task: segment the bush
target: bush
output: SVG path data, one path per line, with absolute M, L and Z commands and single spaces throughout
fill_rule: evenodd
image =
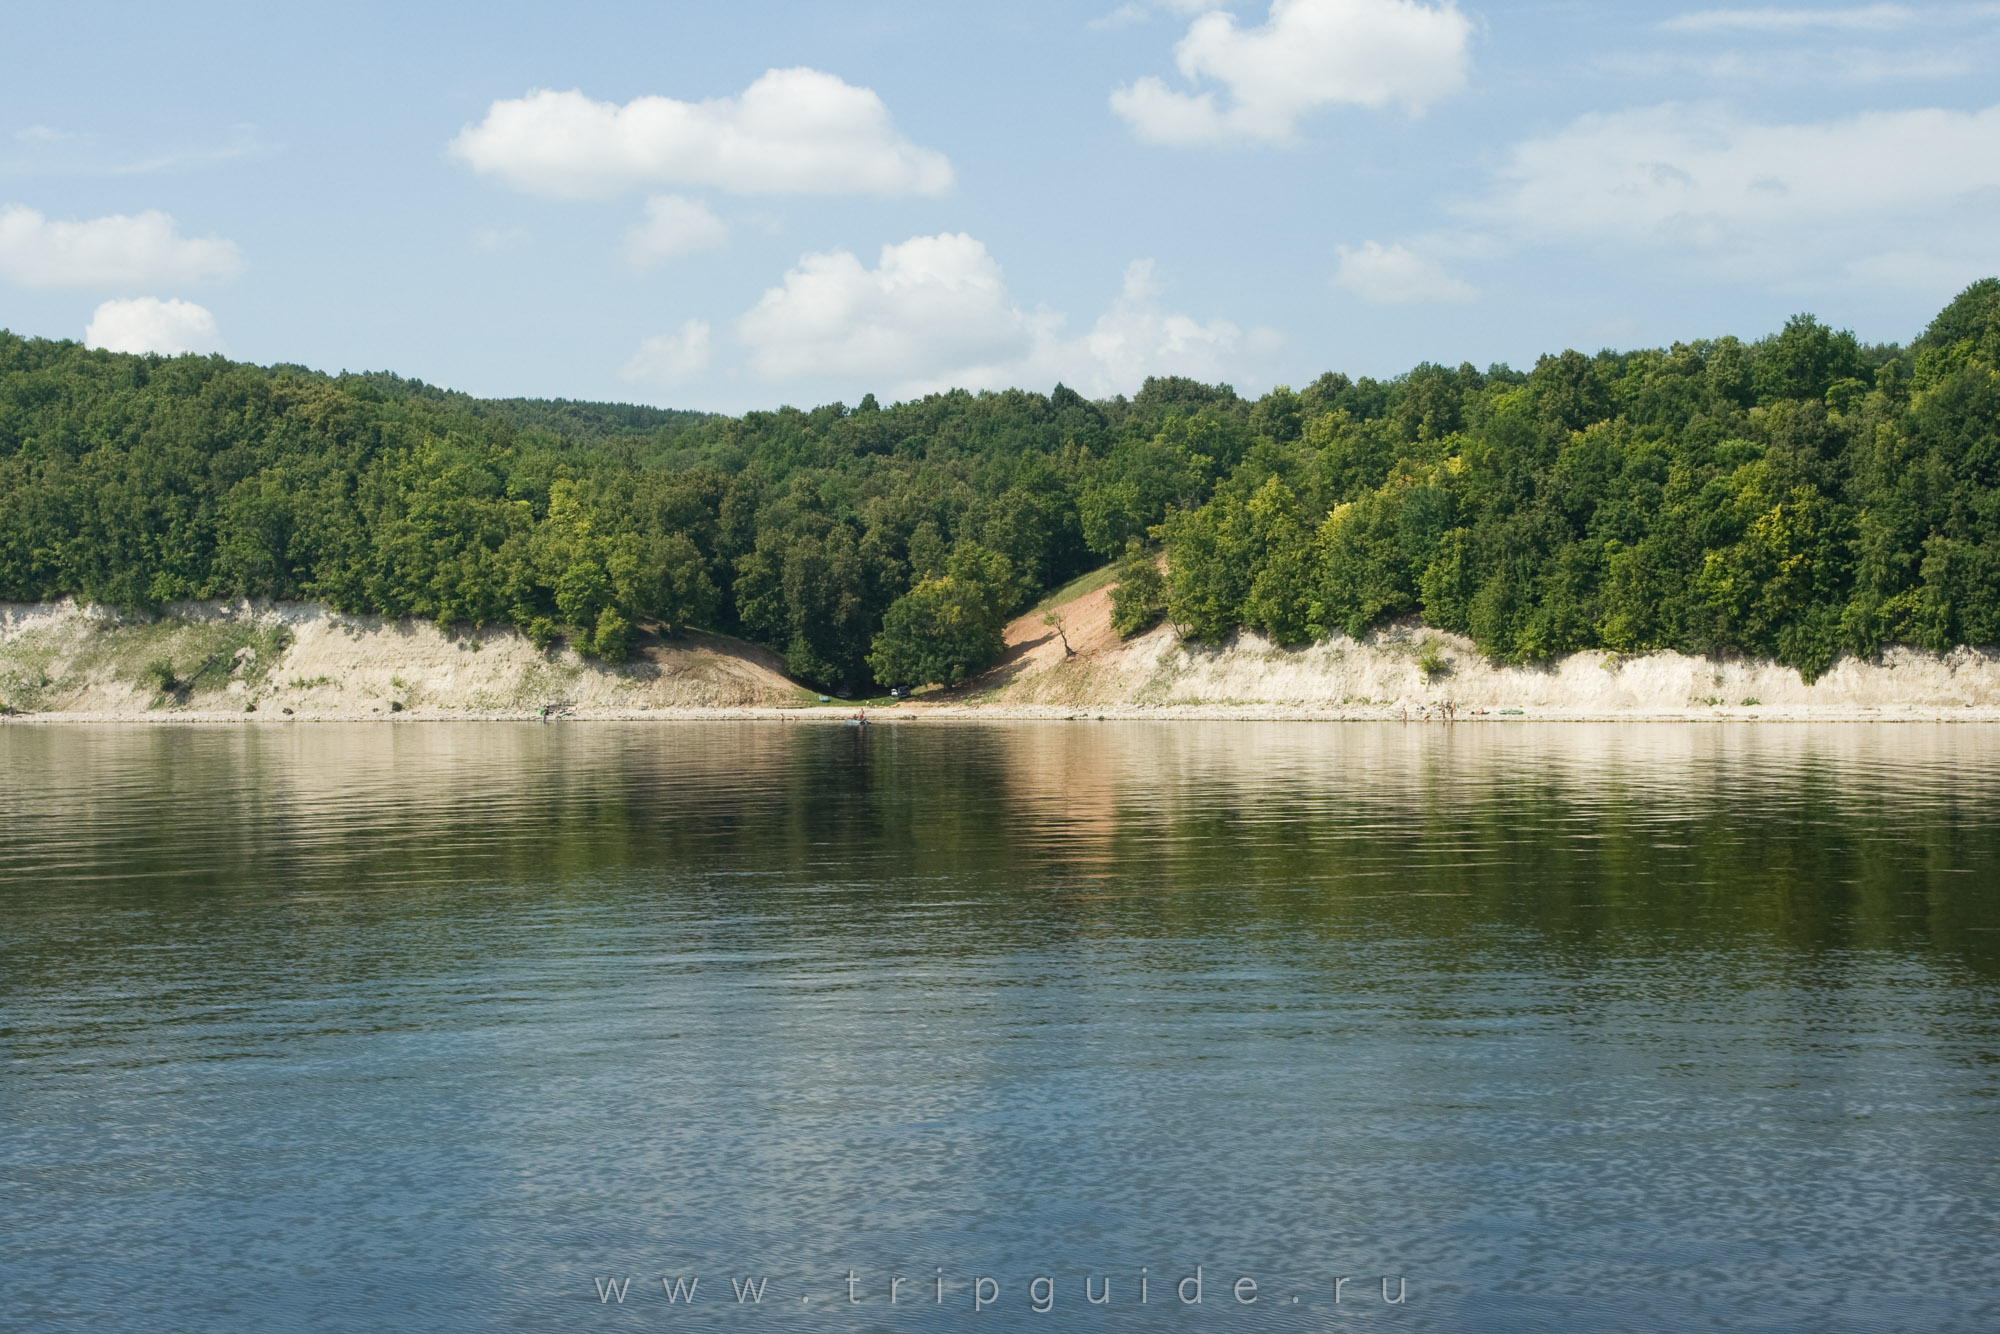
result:
M 526 633 L 533 647 L 538 651 L 546 651 L 555 643 L 559 636 L 558 628 L 553 620 L 547 617 L 536 617 L 530 621 Z
M 1118 565 L 1117 581 L 1110 591 L 1113 627 L 1123 638 L 1148 630 L 1157 623 L 1166 610 L 1166 587 L 1154 554 L 1146 549 L 1134 538 L 1128 543 L 1125 555 Z
M 590 641 L 591 653 L 607 662 L 622 662 L 629 656 L 632 624 L 614 608 L 607 607 L 599 615 L 594 633 Z
M 171 660 L 163 658 L 150 662 L 146 668 L 146 675 L 156 681 L 160 692 L 164 694 L 177 693 L 183 686 L 177 675 Z
M 1425 641 L 1416 664 L 1424 674 L 1427 683 L 1434 682 L 1450 674 L 1453 666 L 1449 658 L 1445 657 L 1439 644 L 1435 637 Z

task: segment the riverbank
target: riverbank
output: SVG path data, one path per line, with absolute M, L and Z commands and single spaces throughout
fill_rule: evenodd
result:
M 973 683 L 892 703 L 827 699 L 787 678 L 776 655 L 743 641 L 695 632 L 668 640 L 643 638 L 631 662 L 608 666 L 564 648 L 539 649 L 511 628 L 445 632 L 429 622 L 341 614 L 311 604 L 197 603 L 171 605 L 156 616 L 127 616 L 70 603 L 0 605 L 0 700 L 9 721 L 209 723 L 477 719 L 845 721 L 861 706 L 882 723 L 955 720 L 1439 720 L 1448 704 L 1457 723 L 1523 721 L 2000 721 L 2000 653 L 1966 648 L 1942 656 L 1895 646 L 1870 659 L 1842 659 L 1814 684 L 1770 661 L 1585 652 L 1526 667 L 1491 663 L 1463 638 L 1407 622 L 1302 648 L 1281 648 L 1246 633 L 1219 647 L 1186 643 L 1167 625 L 1125 641 L 1110 629 L 1108 592 L 1102 586 L 1055 604 L 1062 629 L 1045 624 L 1043 607 L 1013 622 L 1002 662 Z

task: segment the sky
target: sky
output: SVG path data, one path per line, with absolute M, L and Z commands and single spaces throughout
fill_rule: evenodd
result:
M 1347 0 L 706 3 L 150 5 L 0 2 L 0 328 L 123 351 L 193 351 L 336 370 L 386 370 L 479 395 L 613 400 L 720 411 L 906 398 L 952 386 L 1133 394 L 1149 374 L 1188 374 L 1255 393 L 1331 371 L 1388 377 L 1422 362 L 1531 365 L 1540 353 L 1772 332 L 1802 310 L 1871 341 L 1908 341 L 1963 286 L 2000 268 L 2000 3 L 1749 6 Z

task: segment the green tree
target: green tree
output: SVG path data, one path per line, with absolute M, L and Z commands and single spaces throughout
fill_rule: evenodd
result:
M 624 534 L 611 545 L 604 564 L 616 606 L 657 620 L 665 633 L 672 634 L 691 625 L 707 624 L 717 608 L 719 596 L 709 571 L 709 564 L 687 532 L 637 533 Z
M 1156 625 L 1167 608 L 1166 586 L 1160 571 L 1158 556 L 1134 537 L 1129 540 L 1126 550 L 1117 567 L 1116 578 L 1109 595 L 1112 606 L 1112 627 L 1122 637 L 1130 637 Z
M 1835 383 L 1857 378 L 1863 369 L 1860 349 L 1852 332 L 1831 330 L 1807 313 L 1791 318 L 1780 333 L 1757 345 L 1752 380 L 1758 396 L 1766 401 L 1779 399 L 1822 400 Z
M 1358 638 L 1378 619 L 1414 608 L 1416 601 L 1413 573 L 1403 544 L 1401 527 L 1403 488 L 1391 483 L 1333 510 L 1318 531 L 1320 589 L 1317 598 L 1319 622 Z
M 1013 571 L 1005 556 L 968 542 L 954 551 L 947 574 L 924 578 L 890 606 L 867 660 L 877 680 L 889 684 L 957 684 L 987 667 L 1000 656 L 1007 610 L 1012 593 Z
M 594 656 L 613 662 L 622 662 L 629 656 L 632 625 L 613 607 L 605 607 L 599 614 L 589 646 Z

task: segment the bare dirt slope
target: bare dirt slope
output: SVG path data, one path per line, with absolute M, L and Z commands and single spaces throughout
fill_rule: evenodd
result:
M 345 615 L 307 604 L 194 603 L 173 605 L 158 617 L 129 617 L 64 603 L 0 606 L 0 703 L 18 712 L 117 717 L 254 714 L 305 717 L 527 716 L 557 704 L 582 712 L 617 713 L 793 705 L 811 697 L 786 678 L 775 654 L 739 641 L 693 632 L 671 640 L 643 639 L 632 661 L 614 667 L 584 659 L 569 649 L 539 651 L 513 629 L 487 629 L 451 635 L 428 622 Z

